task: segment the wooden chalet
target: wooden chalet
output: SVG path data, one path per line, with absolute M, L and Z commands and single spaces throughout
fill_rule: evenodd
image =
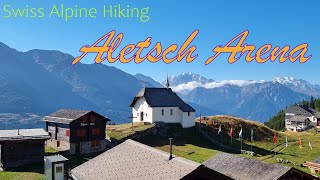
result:
M 81 154 L 98 152 L 102 151 L 106 149 L 106 123 L 109 119 L 93 111 L 73 110 L 69 110 L 63 109 L 43 118 L 46 123 L 46 129 L 51 137 L 50 141 L 47 141 L 47 145 L 55 148 L 61 150 L 68 150 L 70 154 Z
M 44 149 L 46 140 L 50 139 L 49 134 L 45 130 L 41 129 L 17 129 L 15 130 L 0 130 L 0 169 L 7 170 L 5 169 L 13 168 L 29 164 L 43 161 L 45 153 Z

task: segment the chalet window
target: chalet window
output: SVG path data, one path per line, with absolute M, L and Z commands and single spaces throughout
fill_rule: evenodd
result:
M 170 115 L 173 115 L 173 109 L 170 109 Z
M 66 131 L 66 136 L 69 137 L 70 135 L 70 130 L 68 128 Z
M 162 116 L 164 116 L 164 110 L 163 108 L 161 112 Z
M 85 129 L 81 128 L 82 129 L 77 129 L 77 136 L 80 137 L 84 137 L 85 135 L 85 131 L 86 133 Z
M 93 123 L 95 122 L 95 117 L 96 116 L 92 115 L 90 117 L 90 122 Z
M 98 140 L 95 140 L 91 141 L 91 147 L 100 147 L 100 141 Z
M 92 128 L 91 131 L 92 136 L 96 136 L 100 135 L 100 129 L 98 128 Z
M 188 116 L 190 116 L 190 112 L 188 112 Z
M 87 123 L 87 116 L 83 116 L 82 118 L 82 122 L 85 123 Z

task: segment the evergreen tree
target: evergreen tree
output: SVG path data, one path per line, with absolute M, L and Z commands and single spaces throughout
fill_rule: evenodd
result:
M 315 105 L 314 106 L 316 110 L 320 111 L 320 98 L 319 98 L 315 101 Z
M 311 109 L 312 108 L 315 109 L 315 100 L 313 96 L 311 96 L 309 105 Z
M 302 101 L 302 106 L 308 108 L 309 106 L 309 102 L 305 100 Z
M 277 130 L 283 130 L 285 127 L 285 113 L 282 111 L 280 111 L 277 115 L 273 116 L 270 120 L 264 123 L 266 126 L 272 129 Z

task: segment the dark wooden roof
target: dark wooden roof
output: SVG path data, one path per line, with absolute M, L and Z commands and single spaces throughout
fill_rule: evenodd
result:
M 300 106 L 293 106 L 288 108 L 287 108 L 283 111 L 286 113 L 292 113 L 296 115 L 309 117 L 314 115 L 314 112 L 308 108 Z
M 93 111 L 77 110 L 66 109 L 62 109 L 49 115 L 44 117 L 44 121 L 49 122 L 54 122 L 59 123 L 68 124 L 77 119 L 81 118 L 81 117 L 90 113 L 93 113 L 98 116 L 107 121 L 111 121 L 108 118 L 101 115 Z
M 189 105 L 182 100 L 178 95 L 171 90 L 171 88 L 143 88 L 134 98 L 130 106 L 130 107 L 134 107 L 135 104 L 138 100 L 139 99 L 143 97 L 145 98 L 149 106 L 154 107 L 177 107 L 184 112 L 195 112 L 195 109 L 194 109 Z
M 249 180 L 256 180 L 260 179 L 267 180 L 274 180 L 278 179 L 288 172 L 292 168 L 269 163 L 256 160 L 238 156 L 221 152 L 210 159 L 204 163 L 206 167 L 223 174 L 234 179 Z
M 4 141 L 19 140 L 34 140 L 36 139 L 41 140 L 45 140 L 50 139 L 50 137 L 48 133 L 43 129 L 15 129 L 13 130 L 0 130 L 0 141 Z

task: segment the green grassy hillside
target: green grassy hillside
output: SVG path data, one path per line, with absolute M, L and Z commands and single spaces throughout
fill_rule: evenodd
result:
M 241 155 L 272 163 L 277 163 L 277 158 L 279 158 L 300 164 L 306 161 L 312 161 L 320 155 L 320 135 L 314 129 L 304 132 L 283 132 L 275 131 L 259 123 L 245 120 L 228 116 L 213 116 L 201 121 L 202 129 L 212 137 L 223 144 L 231 147 L 240 149 L 239 132 L 242 126 L 243 132 L 243 149 L 250 151 L 252 144 L 253 150 L 256 154 L 255 156 L 245 155 Z M 310 174 L 309 168 L 301 167 L 288 163 L 284 163 L 281 165 L 286 165 L 297 168 Z M 234 130 L 233 135 L 233 141 L 231 145 L 229 133 L 231 126 Z M 273 141 L 274 132 L 277 134 L 277 141 L 276 145 Z M 298 141 L 300 136 L 302 143 L 302 148 L 299 148 Z M 221 123 L 222 129 L 221 135 L 218 135 L 218 130 Z M 250 141 L 251 131 L 251 127 L 253 130 L 253 142 Z M 286 135 L 288 138 L 288 143 L 289 145 L 286 149 L 285 142 Z M 312 149 L 308 146 L 311 141 Z

